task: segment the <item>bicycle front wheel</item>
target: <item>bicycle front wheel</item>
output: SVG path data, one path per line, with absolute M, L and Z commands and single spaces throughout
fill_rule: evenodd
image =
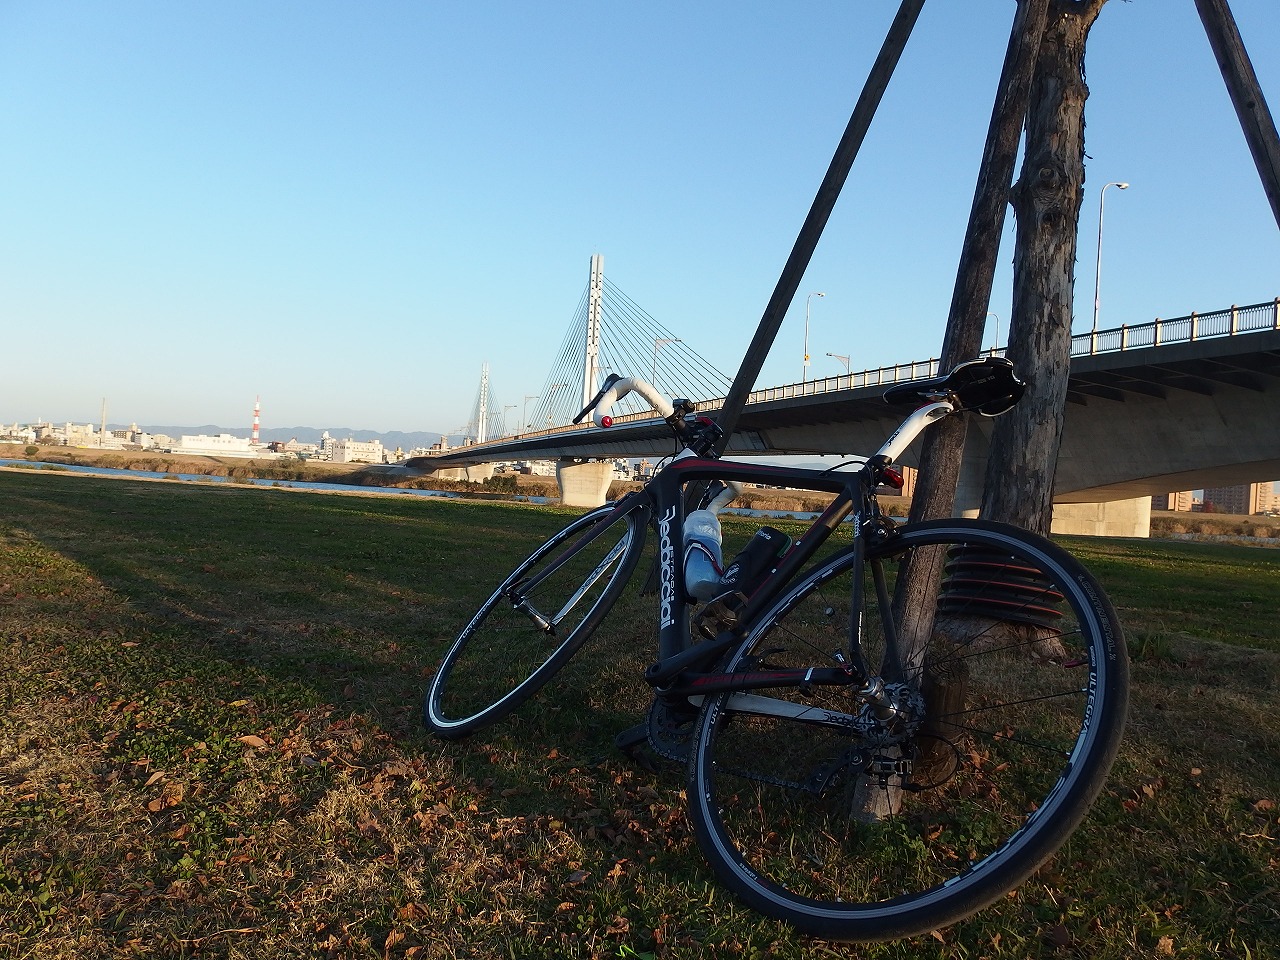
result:
M 643 550 L 647 510 L 641 507 L 618 515 L 611 504 L 580 517 L 544 543 L 499 585 L 461 632 L 443 658 L 424 699 L 424 722 L 431 731 L 446 739 L 457 738 L 502 719 L 535 694 L 578 651 L 621 594 Z M 581 541 L 594 532 L 598 534 L 587 543 Z
M 1103 592 L 1079 563 L 1049 541 L 1004 524 L 951 519 L 901 527 L 868 550 L 861 572 L 850 550 L 810 574 L 762 618 L 727 663 L 726 673 L 777 673 L 782 686 L 709 696 L 702 707 L 689 770 L 690 811 L 699 843 L 719 878 L 750 906 L 814 936 L 836 940 L 882 940 L 925 933 L 961 919 L 1017 886 L 1064 842 L 1101 788 L 1120 742 L 1127 701 L 1127 660 L 1119 623 Z M 876 704 L 856 685 L 819 685 L 808 668 L 841 667 L 851 622 L 861 621 L 862 652 L 884 683 Z M 900 673 L 885 664 L 886 636 L 893 631 L 907 654 Z

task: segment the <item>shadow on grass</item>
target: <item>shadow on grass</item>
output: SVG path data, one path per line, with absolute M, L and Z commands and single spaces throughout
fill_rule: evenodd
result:
M 812 957 L 825 949 L 741 908 L 715 885 L 685 827 L 679 769 L 638 770 L 612 750 L 613 735 L 642 717 L 649 698 L 640 674 L 653 648 L 652 600 L 628 593 L 574 662 L 515 717 L 454 746 L 431 741 L 419 726 L 419 698 L 440 654 L 495 581 L 566 520 L 565 512 L 497 504 L 460 504 L 0 473 L 0 634 L 8 660 L 0 691 L 0 954 L 49 956 L 438 957 L 732 956 Z M 1273 583 L 1275 560 L 1239 560 L 1229 551 L 1089 546 L 1130 631 L 1138 639 L 1133 720 L 1124 754 L 1089 822 L 1036 878 L 985 912 L 934 937 L 858 949 L 865 957 L 1266 956 L 1280 916 L 1274 885 L 1280 743 Z M 1203 621 L 1243 645 L 1183 635 Z M 1192 584 L 1196 618 L 1175 604 Z

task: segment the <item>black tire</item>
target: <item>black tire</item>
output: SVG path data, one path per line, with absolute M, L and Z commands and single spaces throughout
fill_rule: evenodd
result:
M 885 542 L 868 548 L 868 560 L 879 560 L 892 598 L 907 557 L 930 571 L 924 580 L 937 605 L 923 663 L 888 685 L 903 716 L 878 724 L 862 707 L 854 686 L 795 686 L 708 697 L 702 705 L 689 768 L 690 813 L 699 843 L 719 879 L 751 907 L 819 938 L 849 941 L 884 940 L 925 933 L 955 922 L 1011 891 L 1057 850 L 1080 821 L 1101 788 L 1120 743 L 1127 706 L 1127 657 L 1117 616 L 1100 588 L 1080 564 L 1052 543 L 1009 525 L 951 519 L 901 527 Z M 838 666 L 834 653 L 847 645 L 854 557 L 848 550 L 807 576 L 766 614 L 727 662 L 726 672 Z M 868 563 L 862 612 L 865 650 L 872 673 L 878 670 L 884 643 L 883 618 Z M 969 548 L 946 559 L 948 547 Z
M 643 549 L 648 512 L 643 506 L 617 517 L 610 504 L 581 516 L 548 540 L 504 580 L 470 620 L 445 655 L 424 697 L 424 724 L 439 737 L 453 740 L 504 718 L 538 691 L 578 650 L 614 604 L 631 575 Z M 566 559 L 560 568 L 525 597 L 542 616 L 555 622 L 553 630 L 543 629 L 528 612 L 517 609 L 507 591 L 535 576 L 573 549 L 576 541 L 601 524 L 610 528 Z

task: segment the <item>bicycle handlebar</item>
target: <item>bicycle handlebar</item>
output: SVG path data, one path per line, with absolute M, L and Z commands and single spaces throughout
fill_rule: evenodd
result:
M 664 419 L 669 419 L 675 412 L 674 405 L 650 384 L 637 378 L 625 378 L 615 374 L 608 377 L 600 390 L 588 405 L 573 419 L 573 423 L 580 423 L 589 412 L 596 427 L 610 427 L 614 419 L 607 414 L 615 402 L 632 392 L 637 393 L 652 406 L 655 411 Z

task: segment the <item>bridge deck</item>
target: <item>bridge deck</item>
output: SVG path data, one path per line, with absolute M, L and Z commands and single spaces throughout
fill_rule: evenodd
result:
M 1063 502 L 1098 502 L 1214 485 L 1271 480 L 1280 473 L 1280 307 L 1277 302 L 1077 336 L 1069 376 L 1066 418 L 1057 472 L 1056 497 Z M 933 375 L 937 361 L 927 361 L 753 392 L 729 446 L 728 454 L 773 453 L 864 454 L 877 448 L 900 422 L 903 411 L 886 405 L 881 397 L 888 384 Z M 437 457 L 417 458 L 410 466 L 428 469 L 512 459 L 660 457 L 673 453 L 673 442 L 664 424 L 650 413 L 620 418 L 611 429 L 563 427 L 455 450 Z M 985 424 L 977 419 L 967 459 L 985 460 Z M 714 418 L 722 400 L 701 401 L 698 408 Z

